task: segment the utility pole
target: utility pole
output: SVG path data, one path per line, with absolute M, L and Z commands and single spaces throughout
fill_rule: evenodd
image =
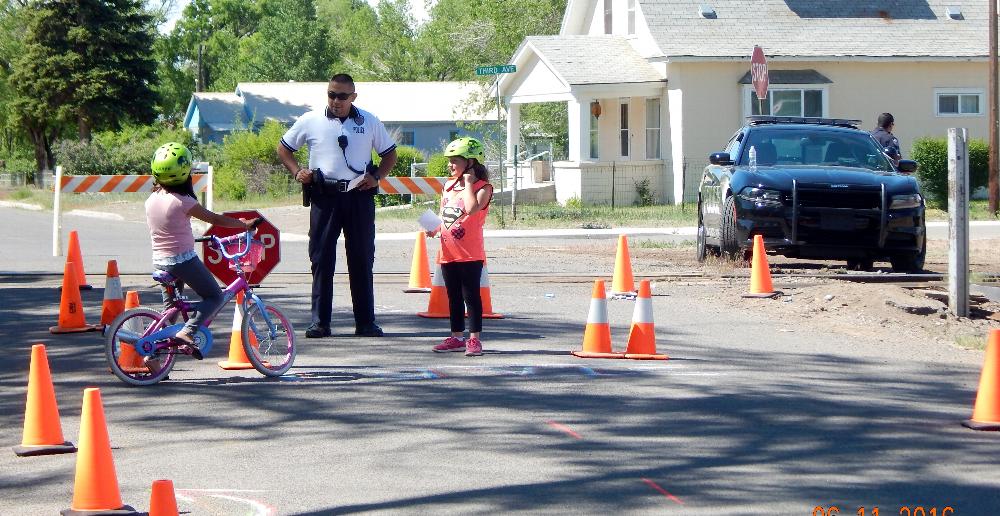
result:
M 989 121 L 989 159 L 988 182 L 988 210 L 995 218 L 1000 208 L 1000 185 L 998 178 L 1000 167 L 998 152 L 1000 152 L 1000 135 L 998 135 L 998 97 L 997 85 L 998 77 L 998 13 L 997 0 L 988 0 L 990 5 L 989 12 L 989 72 L 988 89 L 990 110 Z
M 205 85 L 204 86 L 203 67 L 203 44 L 199 44 L 198 48 L 197 67 L 196 85 L 195 92 L 203 92 Z

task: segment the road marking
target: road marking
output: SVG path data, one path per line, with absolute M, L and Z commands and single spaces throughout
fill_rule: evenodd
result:
M 550 420 L 545 423 L 557 430 L 565 433 L 576 439 L 582 439 L 582 436 L 565 425 Z
M 641 480 L 648 485 L 662 494 L 669 499 L 681 505 L 685 505 L 681 500 L 670 493 L 651 480 L 647 478 L 642 478 Z

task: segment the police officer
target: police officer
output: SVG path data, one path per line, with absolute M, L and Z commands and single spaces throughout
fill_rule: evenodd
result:
M 331 336 L 330 327 L 333 303 L 333 285 L 337 242 L 343 230 L 355 322 L 355 335 L 380 338 L 384 331 L 375 323 L 373 281 L 375 222 L 374 199 L 379 179 L 386 176 L 396 163 L 396 145 L 379 119 L 370 113 L 352 105 L 357 96 L 353 79 L 347 73 L 332 76 L 327 88 L 328 103 L 324 109 L 310 111 L 301 116 L 283 136 L 277 147 L 278 157 L 287 169 L 308 189 L 311 202 L 309 244 L 312 278 L 311 324 L 305 333 L 307 339 Z M 292 154 L 305 144 L 309 149 L 309 168 L 302 168 Z M 370 163 L 372 149 L 382 158 L 377 168 Z
M 870 133 L 879 143 L 884 153 L 892 159 L 894 164 L 897 164 L 901 158 L 901 153 L 899 141 L 892 133 L 894 126 L 894 116 L 890 113 L 882 113 L 878 118 L 876 129 Z

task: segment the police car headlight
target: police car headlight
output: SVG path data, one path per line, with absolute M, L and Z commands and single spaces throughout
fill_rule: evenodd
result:
M 782 206 L 782 195 L 780 191 L 773 190 L 755 187 L 747 187 L 742 190 L 739 196 L 743 199 L 758 204 L 772 206 Z
M 900 195 L 893 195 L 889 209 L 899 209 L 916 208 L 920 206 L 922 202 L 922 196 L 917 193 L 912 194 Z

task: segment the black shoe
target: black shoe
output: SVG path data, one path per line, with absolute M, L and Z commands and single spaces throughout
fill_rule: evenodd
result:
M 354 334 L 358 336 L 373 337 L 381 337 L 385 335 L 383 331 L 377 324 L 373 324 L 362 328 L 357 328 Z
M 319 338 L 328 337 L 332 335 L 330 328 L 326 326 L 314 323 L 307 328 L 305 332 L 305 338 Z

